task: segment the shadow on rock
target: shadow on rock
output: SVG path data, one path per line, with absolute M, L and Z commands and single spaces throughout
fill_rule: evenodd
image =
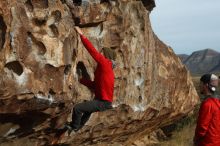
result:
M 35 111 L 31 111 L 29 112 L 28 112 L 20 114 L 10 113 L 4 114 L 0 114 L 0 122 L 1 124 L 12 123 L 19 126 L 16 130 L 11 130 L 12 128 L 6 133 L 4 134 L 6 135 L 0 135 L 6 138 L 9 136 L 9 137 L 13 135 L 15 137 L 24 137 L 34 132 L 35 131 L 33 128 L 43 123 L 46 119 L 50 117 L 50 115 L 41 112 Z

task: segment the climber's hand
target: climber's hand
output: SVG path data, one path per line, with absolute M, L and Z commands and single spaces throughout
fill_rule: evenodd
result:
M 77 26 L 74 27 L 78 34 L 83 35 L 83 33 L 81 29 Z

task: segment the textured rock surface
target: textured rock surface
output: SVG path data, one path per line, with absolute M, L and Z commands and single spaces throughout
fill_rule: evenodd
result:
M 172 122 L 186 114 L 193 109 L 198 99 L 190 76 L 186 69 L 175 55 L 173 51 L 157 38 L 153 32 L 150 24 L 149 15 L 155 4 L 153 0 L 144 1 L 138 0 L 105 0 L 76 1 L 66 0 L 6 0 L 0 2 L 0 106 L 1 137 L 0 139 L 2 144 L 8 140 L 23 142 L 25 139 L 29 139 L 29 144 L 46 145 L 50 143 L 56 132 L 54 130 L 71 117 L 71 108 L 76 103 L 91 99 L 92 95 L 89 90 L 78 82 L 78 77 L 76 72 L 77 64 L 85 66 L 91 78 L 93 78 L 93 74 L 96 64 L 82 45 L 79 38 L 73 28 L 76 24 L 82 27 L 85 34 L 92 42 L 97 49 L 104 47 L 110 47 L 116 51 L 118 67 L 115 71 L 115 76 L 114 109 L 104 112 L 94 114 L 84 128 L 77 134 L 61 141 L 64 143 L 71 143 L 71 145 L 142 145 L 148 142 L 146 135 L 162 126 Z

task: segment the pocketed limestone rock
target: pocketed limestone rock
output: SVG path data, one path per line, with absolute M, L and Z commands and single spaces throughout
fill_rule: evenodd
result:
M 1 143 L 13 136 L 13 141 L 17 141 L 27 139 L 32 139 L 31 144 L 49 145 L 56 134 L 56 129 L 62 126 L 67 120 L 71 120 L 71 110 L 74 104 L 93 99 L 93 93 L 79 83 L 78 79 L 77 66 L 84 66 L 83 74 L 92 79 L 96 64 L 82 44 L 79 37 L 74 30 L 74 26 L 80 26 L 85 34 L 99 51 L 104 47 L 108 47 L 115 51 L 117 55 L 116 60 L 118 67 L 114 70 L 115 74 L 114 100 L 113 105 L 114 109 L 107 111 L 93 114 L 89 121 L 85 126 L 78 134 L 71 137 L 72 141 L 67 142 L 73 145 L 141 145 L 147 134 L 165 125 L 182 117 L 192 110 L 197 102 L 198 98 L 189 73 L 170 47 L 169 47 L 159 40 L 152 30 L 149 15 L 156 3 L 152 0 L 90 0 L 74 1 L 64 0 L 6 0 L 0 2 L 0 116 L 0 124 L 13 123 L 18 126 L 15 130 L 8 135 L 0 138 Z

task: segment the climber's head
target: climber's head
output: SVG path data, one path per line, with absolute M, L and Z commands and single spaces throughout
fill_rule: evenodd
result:
M 103 47 L 102 50 L 104 56 L 110 60 L 114 60 L 114 62 L 116 58 L 116 54 L 115 51 L 110 48 L 106 47 Z
M 219 77 L 214 74 L 204 74 L 200 79 L 200 90 L 201 94 L 208 95 L 212 94 L 212 93 L 216 92 L 218 86 L 219 78 Z
M 115 59 L 116 61 L 116 55 L 115 51 L 110 48 L 106 47 L 103 47 L 102 49 L 103 55 L 107 58 L 112 61 L 112 67 L 115 68 L 116 66 Z

